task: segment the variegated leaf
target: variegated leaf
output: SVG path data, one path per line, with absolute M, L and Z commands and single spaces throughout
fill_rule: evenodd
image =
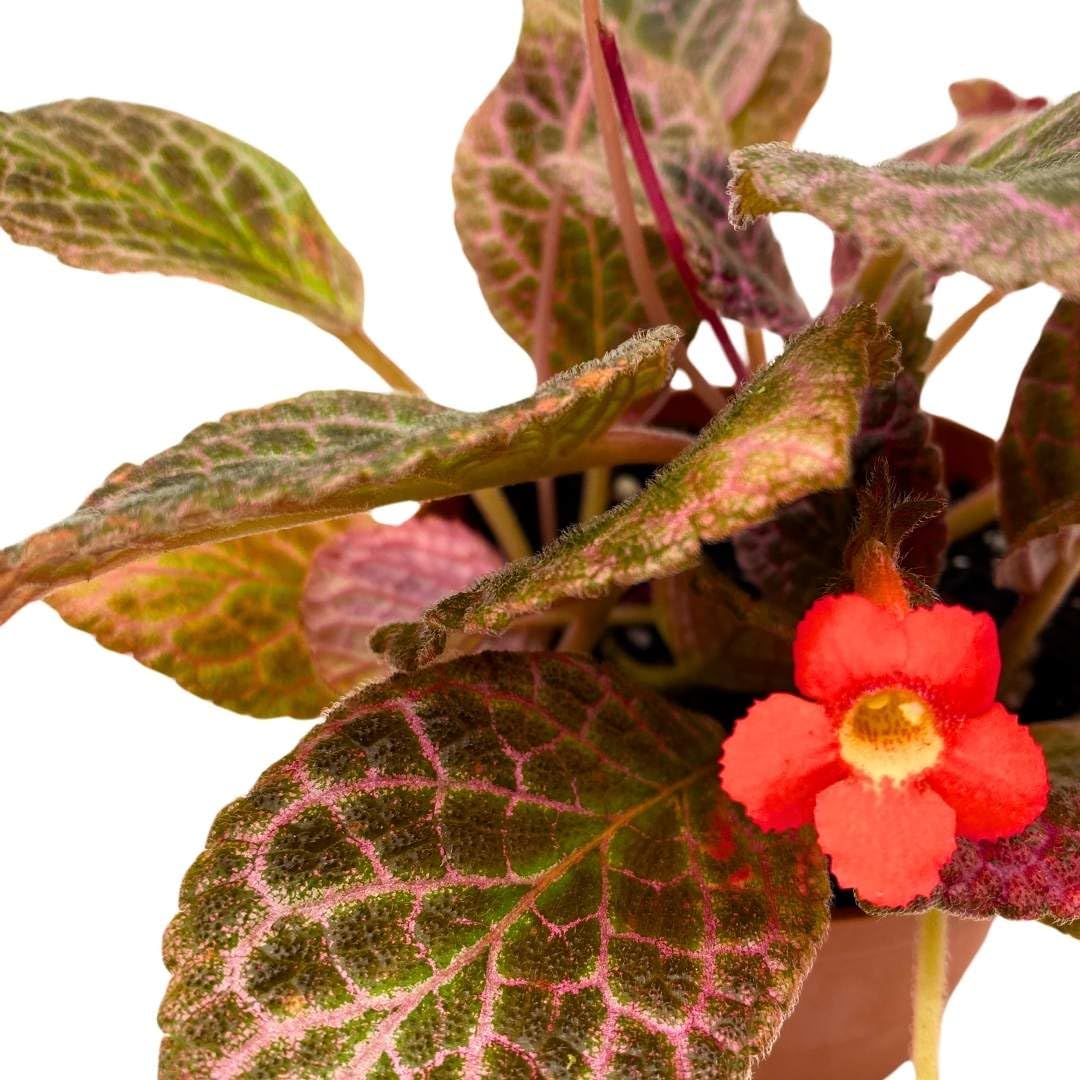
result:
M 826 83 L 831 59 L 831 38 L 827 30 L 795 6 L 778 46 L 752 95 L 740 111 L 730 119 L 732 145 L 736 147 L 777 140 L 793 141 L 810 110 L 818 99 Z
M 645 491 L 560 538 L 537 557 L 513 563 L 470 589 L 429 609 L 422 623 L 386 626 L 371 639 L 377 650 L 386 651 L 396 666 L 411 668 L 435 658 L 444 648 L 448 630 L 495 634 L 517 616 L 547 608 L 565 597 L 594 598 L 635 583 L 674 574 L 699 562 L 701 542 L 723 539 L 752 524 L 768 519 L 782 506 L 814 491 L 845 486 L 850 478 L 849 444 L 858 427 L 860 398 L 869 383 L 893 373 L 897 344 L 868 308 L 854 308 L 832 324 L 815 326 L 792 340 L 782 356 L 745 388 L 682 455 L 659 471 Z
M 97 99 L 63 101 L 0 116 L 0 224 L 16 241 L 44 248 L 72 266 L 103 271 L 153 271 L 201 278 L 299 313 L 338 336 L 360 328 L 364 294 L 359 267 L 329 229 L 300 181 L 281 164 L 237 139 L 204 124 L 161 109 Z
M 933 166 L 917 161 L 893 161 L 871 168 L 831 156 L 797 151 L 781 143 L 739 149 L 733 156 L 731 220 L 742 228 L 761 215 L 782 210 L 802 210 L 820 218 L 837 231 L 850 232 L 869 249 L 900 245 L 920 265 L 936 273 L 965 270 L 1006 291 L 1044 281 L 1073 296 L 1080 293 L 1080 99 L 1079 93 L 1010 129 L 1000 140 L 965 166 Z
M 122 465 L 72 516 L 0 554 L 0 620 L 53 589 L 109 570 L 147 554 L 353 513 L 402 499 L 432 499 L 500 484 L 518 482 L 563 469 L 574 471 L 589 463 L 588 441 L 605 430 L 633 400 L 662 388 L 669 377 L 677 331 L 668 326 L 636 337 L 602 359 L 583 364 L 544 383 L 530 399 L 477 414 L 462 413 L 416 398 L 345 391 L 316 392 L 259 409 L 236 413 L 196 429 L 176 446 L 139 465 Z
M 315 668 L 300 618 L 300 600 L 314 553 L 351 524 L 344 518 L 224 542 L 199 545 L 137 560 L 86 583 L 65 587 L 47 599 L 69 624 L 90 633 L 106 648 L 130 655 L 152 669 L 176 680 L 185 690 L 237 712 L 260 717 L 289 715 L 301 718 L 314 717 L 337 696 Z
M 1018 383 L 1010 414 L 996 452 L 1000 522 L 1011 549 L 994 572 L 999 584 L 1025 592 L 1035 591 L 1055 565 L 1075 545 L 1080 544 L 1080 304 L 1062 299 L 1052 313 Z
M 165 958 L 173 977 L 161 1009 L 163 1080 L 284 1076 L 407 1078 L 553 1076 L 747 1078 L 790 1009 L 826 929 L 829 887 L 821 856 L 808 833 L 762 833 L 722 794 L 714 774 L 721 729 L 583 661 L 559 654 L 488 653 L 385 682 L 347 697 L 250 791 L 221 812 L 181 891 L 180 911 L 165 934 Z
M 488 541 L 460 521 L 425 514 L 394 528 L 361 522 L 321 547 L 314 555 L 304 586 L 300 607 L 303 629 L 318 673 L 329 686 L 341 693 L 386 672 L 384 661 L 369 648 L 368 637 L 381 623 L 418 617 L 426 607 L 502 566 L 505 559 Z

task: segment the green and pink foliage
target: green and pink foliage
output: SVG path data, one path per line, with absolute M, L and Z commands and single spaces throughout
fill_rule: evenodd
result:
M 162 1077 L 552 1075 L 595 1077 L 637 1074 L 745 1077 L 773 1040 L 825 933 L 828 885 L 822 858 L 805 833 L 766 834 L 751 826 L 714 782 L 721 729 L 581 659 L 559 654 L 488 653 L 397 678 L 347 697 L 250 791 L 218 815 L 205 850 L 184 879 L 180 912 L 166 933 L 165 954 L 173 977 L 162 1010 Z
M 938 274 L 964 270 L 1005 291 L 1045 281 L 1070 296 L 1080 294 L 1080 95 L 1074 95 L 1012 127 L 991 146 L 964 165 L 933 165 L 914 160 L 895 160 L 870 168 L 836 157 L 795 150 L 779 142 L 743 149 L 732 154 L 731 221 L 744 228 L 761 215 L 784 210 L 801 210 L 812 214 L 840 233 L 850 233 L 869 250 L 901 246 L 920 266 Z
M 702 542 L 723 540 L 741 529 L 771 517 L 781 507 L 811 492 L 844 486 L 850 479 L 849 444 L 859 425 L 859 398 L 868 386 L 895 374 L 897 343 L 868 307 L 855 307 L 833 323 L 815 326 L 790 341 L 784 355 L 752 382 L 705 428 L 694 445 L 660 471 L 640 494 L 566 534 L 533 559 L 519 561 L 428 610 L 420 623 L 388 626 L 377 634 L 372 643 L 398 667 L 412 669 L 437 657 L 445 647 L 448 631 L 497 634 L 518 616 L 547 609 L 565 598 L 597 598 L 615 589 L 686 570 L 700 561 Z
M 575 471 L 592 463 L 589 441 L 603 433 L 631 403 L 662 388 L 669 378 L 677 331 L 661 328 L 636 337 L 604 357 L 555 376 L 525 400 L 478 414 L 463 413 L 414 397 L 345 391 L 312 392 L 295 399 L 237 413 L 195 429 L 176 446 L 139 465 L 122 465 L 73 515 L 0 554 L 0 620 L 57 587 L 104 572 L 146 554 L 353 513 L 403 499 L 432 499 L 562 471 Z

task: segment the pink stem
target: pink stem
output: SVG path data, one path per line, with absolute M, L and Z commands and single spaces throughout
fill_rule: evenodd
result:
M 697 312 L 712 328 L 735 375 L 737 386 L 746 381 L 748 372 L 717 312 L 702 297 L 698 280 L 686 256 L 685 245 L 672 214 L 642 132 L 614 35 L 601 23 L 598 28 L 603 55 L 622 124 L 639 175 L 666 247 Z

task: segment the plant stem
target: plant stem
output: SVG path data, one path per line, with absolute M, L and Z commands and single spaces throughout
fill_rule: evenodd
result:
M 916 1080 L 939 1080 L 939 1050 L 942 1013 L 944 1008 L 947 964 L 947 915 L 939 909 L 931 908 L 918 917 L 913 997 L 913 1017 L 911 1058 L 915 1068 Z
M 521 617 L 514 622 L 514 628 L 560 628 L 569 625 L 590 601 L 581 602 Z M 609 612 L 607 620 L 609 625 L 621 626 L 644 625 L 655 622 L 656 614 L 654 606 L 648 603 L 627 602 L 618 604 Z
M 508 559 L 513 560 L 530 557 L 533 550 L 509 501 L 501 488 L 487 488 L 470 492 L 471 496 L 489 528 Z
M 1002 626 L 1000 640 L 1002 660 L 1001 695 L 1005 696 L 1013 681 L 1032 655 L 1038 636 L 1070 592 L 1080 573 L 1080 542 L 1072 544 L 1072 549 L 1063 553 L 1057 564 L 1037 591 L 1023 598 Z
M 599 640 L 608 624 L 610 614 L 619 602 L 622 590 L 616 590 L 611 595 L 587 602 L 585 606 L 566 628 L 557 646 L 559 651 L 589 653 Z
M 383 352 L 359 326 L 354 330 L 338 334 L 339 339 L 367 364 L 381 378 L 393 389 L 411 395 L 424 396 L 422 389 Z
M 743 383 L 748 375 L 746 366 L 736 350 L 716 310 L 703 299 L 697 277 L 686 256 L 685 245 L 670 208 L 640 125 L 614 35 L 598 20 L 595 30 L 622 124 L 637 170 L 651 207 L 662 239 L 697 312 L 712 328 L 736 377 L 736 385 Z
M 585 522 L 607 510 L 610 500 L 611 469 L 605 465 L 588 469 L 584 475 L 579 514 L 579 521 Z
M 997 500 L 996 485 L 992 481 L 953 504 L 946 510 L 945 519 L 949 544 L 981 530 L 997 518 Z
M 977 302 L 964 312 L 949 326 L 936 339 L 922 367 L 924 374 L 929 374 L 953 349 L 975 324 L 984 312 L 998 303 L 1008 293 L 992 288 Z
M 749 373 L 755 374 L 764 368 L 767 363 L 762 331 L 754 328 L 744 327 L 744 336 L 746 345 Z

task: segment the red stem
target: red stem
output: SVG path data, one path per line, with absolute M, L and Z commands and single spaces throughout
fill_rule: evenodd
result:
M 748 377 L 747 367 L 735 348 L 718 314 L 702 297 L 698 280 L 686 257 L 685 245 L 670 209 L 640 126 L 614 35 L 600 22 L 598 26 L 602 51 L 623 128 L 639 175 L 666 247 L 699 315 L 709 324 L 718 340 L 735 375 L 737 385 L 741 385 Z

